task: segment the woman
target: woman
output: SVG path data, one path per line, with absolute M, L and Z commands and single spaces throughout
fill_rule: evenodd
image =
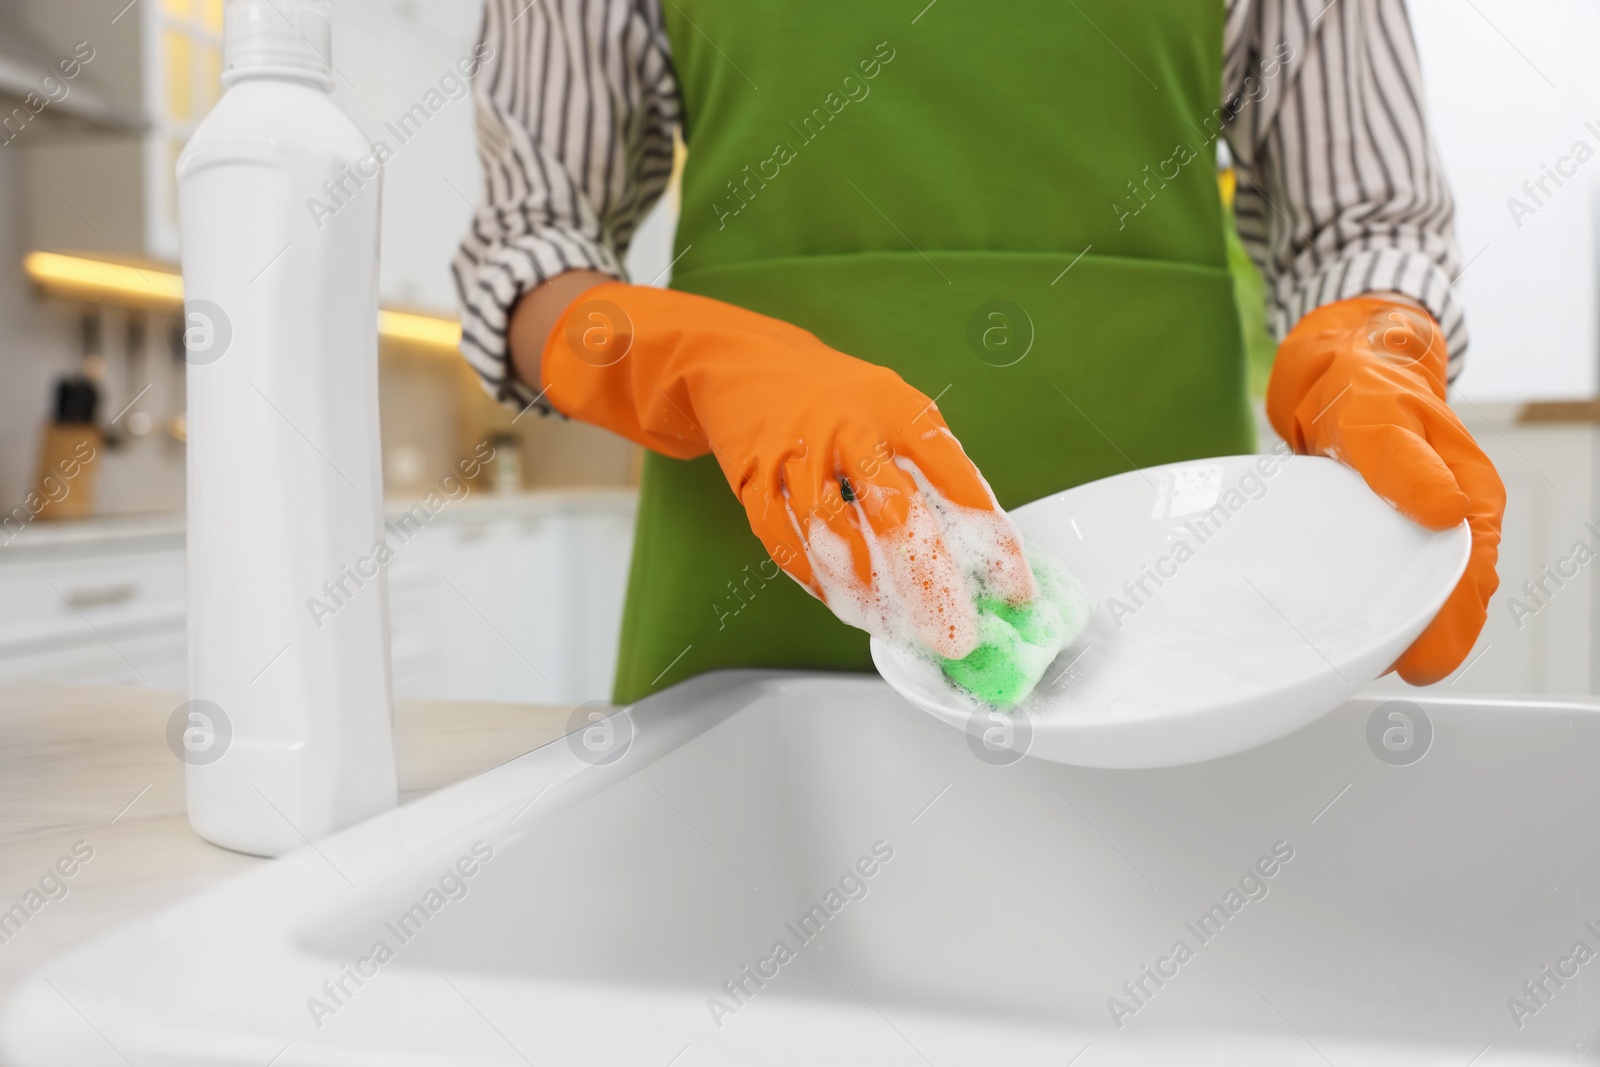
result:
M 1459 369 L 1467 334 L 1449 281 L 1456 269 L 1451 201 L 1421 115 L 1419 73 L 1402 0 L 1228 0 L 1013 2 L 1002 7 L 947 0 L 884 3 L 676 0 L 489 0 L 481 36 L 494 53 L 477 82 L 480 148 L 489 192 L 454 265 L 464 311 L 463 351 L 499 398 L 603 425 L 648 447 L 614 698 L 624 703 L 708 669 L 737 666 L 870 670 L 864 629 L 908 631 L 946 656 L 971 650 L 973 581 L 1018 601 L 1034 589 L 1009 525 L 996 511 L 1132 467 L 1254 448 L 1214 164 L 1222 138 L 1240 170 L 1239 229 L 1268 282 L 1281 343 L 1268 392 L 1268 416 L 1296 451 L 1334 455 L 1414 520 L 1438 529 L 1471 519 L 1473 561 L 1442 613 L 1396 665 L 1410 682 L 1435 682 L 1461 663 L 1484 623 L 1505 493 L 1490 463 L 1444 402 L 1446 377 Z M 670 173 L 674 128 L 690 146 L 670 291 L 620 284 L 622 252 Z

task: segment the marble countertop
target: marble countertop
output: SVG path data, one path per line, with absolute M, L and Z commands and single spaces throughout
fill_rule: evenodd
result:
M 167 716 L 183 701 L 180 694 L 151 688 L 87 688 L 47 685 L 0 685 L 0 913 L 15 905 L 66 857 L 73 874 L 28 923 L 0 943 L 0 1002 L 27 973 L 48 959 L 118 925 L 265 861 L 208 844 L 189 827 L 184 810 L 183 766 L 165 745 Z M 457 702 L 403 702 L 396 708 L 396 737 L 402 802 L 509 760 L 564 734 L 568 707 Z M 91 859 L 76 863 L 90 849 Z

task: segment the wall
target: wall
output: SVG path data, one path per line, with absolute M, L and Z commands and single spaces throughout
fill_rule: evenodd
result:
M 384 211 L 380 259 L 381 290 L 386 301 L 454 314 L 457 302 L 449 273 L 450 259 L 471 215 L 471 201 L 478 196 L 479 175 L 475 152 L 471 97 L 449 100 L 407 141 L 388 128 L 451 71 L 458 60 L 470 54 L 476 36 L 479 5 L 446 0 L 372 0 L 335 5 L 333 59 L 336 69 L 335 97 L 372 141 L 382 140 L 395 153 L 384 169 Z
M 1594 395 L 1597 386 L 1595 190 L 1600 186 L 1600 155 L 1588 162 L 1549 197 L 1531 214 L 1514 219 L 1506 201 L 1515 196 L 1531 204 L 1522 183 L 1538 179 L 1580 140 L 1600 154 L 1600 67 L 1592 55 L 1600 35 L 1600 10 L 1587 0 L 1544 0 L 1534 5 L 1513 0 L 1409 0 L 1421 57 L 1432 123 L 1458 204 L 1458 229 L 1465 271 L 1460 280 L 1473 335 L 1473 351 L 1458 388 L 1473 399 L 1557 398 Z

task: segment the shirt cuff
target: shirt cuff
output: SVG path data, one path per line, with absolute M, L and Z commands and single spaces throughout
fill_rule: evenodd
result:
M 1410 250 L 1387 248 L 1352 252 L 1333 261 L 1325 261 L 1319 269 L 1304 278 L 1281 278 L 1274 302 L 1272 328 L 1279 341 L 1306 314 L 1327 304 L 1372 292 L 1387 291 L 1398 292 L 1419 302 L 1439 324 L 1448 349 L 1447 377 L 1452 383 L 1462 368 L 1470 340 L 1463 309 L 1451 283 L 1451 275 L 1430 255 Z
M 507 336 L 513 308 L 526 292 L 556 276 L 571 270 L 590 270 L 626 281 L 626 272 L 616 254 L 602 242 L 572 231 L 539 235 L 525 235 L 484 248 L 475 258 L 464 248 L 454 267 L 462 309 L 460 352 L 478 375 L 482 385 L 496 400 L 524 412 L 531 408 L 542 414 L 559 416 L 540 390 L 521 381 L 512 367 Z

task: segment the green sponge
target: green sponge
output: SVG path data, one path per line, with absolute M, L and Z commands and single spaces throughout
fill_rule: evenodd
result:
M 1025 605 L 1013 605 L 995 597 L 980 597 L 976 603 L 979 620 L 979 646 L 961 660 L 939 658 L 946 678 L 986 703 L 1003 707 L 1017 704 L 1030 694 L 1053 659 L 1077 637 L 1087 625 L 1092 606 L 1085 590 L 1060 562 L 1028 546 L 1026 554 L 1040 589 L 1039 598 Z

